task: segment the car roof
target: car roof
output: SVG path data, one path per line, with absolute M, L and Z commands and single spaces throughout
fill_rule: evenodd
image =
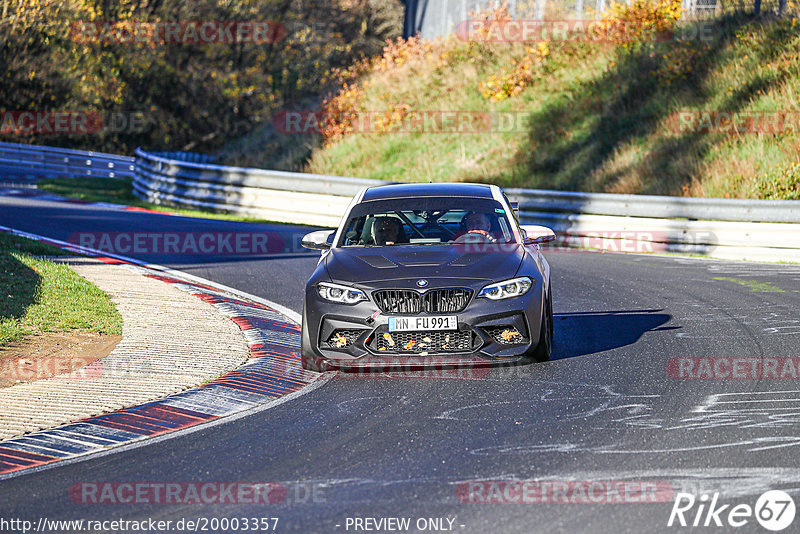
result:
M 458 183 L 416 183 L 412 184 L 396 184 L 372 187 L 368 188 L 364 193 L 361 201 L 370 201 L 414 197 L 456 197 L 493 198 L 492 190 L 490 185 L 482 184 Z

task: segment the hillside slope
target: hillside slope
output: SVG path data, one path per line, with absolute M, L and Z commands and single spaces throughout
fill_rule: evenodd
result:
M 677 24 L 681 2 L 636 0 L 630 8 L 618 4 L 604 20 L 605 38 L 493 43 L 490 37 L 467 40 L 455 36 L 435 42 L 415 40 L 392 42 L 379 57 L 341 72 L 342 89 L 323 104 L 322 112 L 300 114 L 301 121 L 290 122 L 283 116 L 275 122 L 287 143 L 307 142 L 315 119 L 319 121 L 318 145 L 302 170 L 319 173 L 410 181 L 477 181 L 509 186 L 601 192 L 753 198 L 800 198 L 800 101 L 800 20 L 790 17 L 777 18 L 730 15 L 709 21 Z M 482 14 L 483 32 L 508 15 L 496 11 Z M 629 32 L 620 38 L 613 25 L 650 29 L 656 34 Z

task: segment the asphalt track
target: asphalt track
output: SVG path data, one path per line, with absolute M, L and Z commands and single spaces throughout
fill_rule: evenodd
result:
M 259 413 L 142 446 L 0 481 L 1 518 L 123 520 L 278 517 L 278 532 L 356 532 L 348 518 L 410 517 L 413 531 L 418 518 L 449 518 L 454 532 L 676 532 L 690 529 L 667 525 L 673 502 L 623 503 L 471 503 L 462 490 L 469 481 L 647 481 L 669 489 L 665 502 L 679 493 L 719 495 L 719 504 L 754 504 L 763 491 L 780 488 L 800 498 L 800 382 L 784 372 L 785 379 L 676 379 L 674 358 L 797 358 L 800 338 L 800 266 L 581 252 L 549 252 L 553 275 L 555 324 L 554 361 L 473 374 L 466 378 L 334 378 L 306 394 Z M 306 230 L 289 226 L 242 224 L 6 197 L 0 199 L 0 224 L 66 241 L 75 232 L 276 232 L 288 241 Z M 289 245 L 281 253 L 263 255 L 125 254 L 211 279 L 300 311 L 302 285 L 316 263 L 316 255 L 298 253 Z M 84 504 L 70 498 L 69 488 L 78 482 L 278 482 L 287 489 L 286 499 L 277 504 Z M 766 532 L 752 516 L 742 528 L 695 528 L 703 532 Z M 785 532 L 800 530 L 800 518 Z M 697 505 L 685 517 L 693 521 Z

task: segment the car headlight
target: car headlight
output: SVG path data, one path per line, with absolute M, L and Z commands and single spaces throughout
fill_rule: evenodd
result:
M 488 285 L 480 290 L 478 297 L 485 297 L 494 300 L 500 300 L 520 296 L 524 294 L 533 286 L 534 282 L 528 277 L 520 277 Z
M 345 286 L 330 283 L 320 282 L 317 287 L 318 294 L 324 299 L 329 301 L 346 304 L 354 304 L 363 300 L 367 300 L 366 295 L 362 291 Z

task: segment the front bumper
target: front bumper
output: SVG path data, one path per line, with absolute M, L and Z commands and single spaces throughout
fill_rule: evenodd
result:
M 430 315 L 456 315 L 458 319 L 458 331 L 415 332 L 389 333 L 388 328 L 388 315 L 381 314 L 371 319 L 379 309 L 371 299 L 354 305 L 345 305 L 328 302 L 320 298 L 313 287 L 307 290 L 303 316 L 302 353 L 304 358 L 333 364 L 338 367 L 384 366 L 399 361 L 422 365 L 472 364 L 498 362 L 513 362 L 523 358 L 539 341 L 544 301 L 541 284 L 537 283 L 525 295 L 497 301 L 474 296 L 464 310 L 456 313 L 442 313 Z

